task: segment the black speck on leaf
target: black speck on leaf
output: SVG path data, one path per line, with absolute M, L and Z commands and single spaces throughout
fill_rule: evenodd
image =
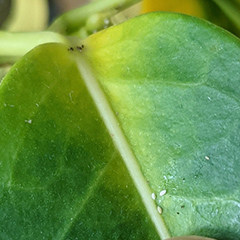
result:
M 84 49 L 84 45 L 80 45 L 82 46 L 77 46 L 76 49 L 82 51 Z

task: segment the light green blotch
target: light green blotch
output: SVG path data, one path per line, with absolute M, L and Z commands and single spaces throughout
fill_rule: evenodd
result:
M 125 24 L 90 37 L 86 42 L 89 46 L 89 50 L 86 54 L 107 97 L 138 160 L 144 175 L 152 189 L 157 195 L 157 201 L 163 208 L 163 216 L 173 236 L 180 235 L 199 234 L 232 239 L 236 238 L 238 229 L 236 225 L 229 231 L 224 226 L 233 226 L 227 219 L 236 218 L 239 211 L 234 202 L 229 202 L 232 208 L 227 206 L 228 216 L 219 211 L 222 219 L 214 218 L 208 212 L 211 207 L 210 198 L 217 197 L 221 203 L 219 206 L 224 206 L 226 199 L 236 191 L 235 198 L 239 198 L 238 178 L 237 169 L 239 169 L 238 152 L 239 139 L 236 135 L 236 131 L 239 127 L 239 105 L 236 97 L 239 92 L 239 54 L 239 42 L 222 30 L 197 19 L 179 15 L 153 13 L 153 14 L 133 19 Z M 162 189 L 167 189 L 167 195 L 161 199 L 158 194 Z M 186 206 L 184 210 L 187 214 L 177 214 L 183 202 Z M 206 205 L 201 203 L 202 199 L 207 201 Z M 193 203 L 192 198 L 198 198 Z M 209 155 L 210 161 L 205 159 Z M 229 74 L 234 75 L 229 79 Z M 240 224 L 238 219 L 235 224 Z

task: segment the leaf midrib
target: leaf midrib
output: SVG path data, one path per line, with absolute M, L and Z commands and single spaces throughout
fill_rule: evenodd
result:
M 155 203 L 151 197 L 152 192 L 140 169 L 140 167 L 134 154 L 130 147 L 117 119 L 113 112 L 111 107 L 107 99 L 98 82 L 93 75 L 93 74 L 89 65 L 82 55 L 76 55 L 76 61 L 79 72 L 96 106 L 114 144 L 118 150 L 127 168 L 136 188 L 149 215 L 155 227 L 158 234 L 161 239 L 166 239 L 171 237 L 169 233 L 162 217 L 157 211 L 157 207 Z

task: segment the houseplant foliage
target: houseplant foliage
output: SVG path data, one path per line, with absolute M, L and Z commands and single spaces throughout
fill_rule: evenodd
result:
M 0 184 L 0 239 L 166 239 L 179 236 L 195 235 L 222 240 L 231 240 L 240 238 L 239 200 L 240 138 L 238 133 L 240 112 L 239 104 L 240 84 L 240 40 L 221 28 L 202 20 L 185 15 L 156 12 L 136 17 L 117 26 L 111 27 L 82 39 L 75 36 L 85 28 L 84 22 L 78 29 L 75 17 L 60 17 L 46 32 L 7 36 L 19 36 L 30 42 L 20 42 L 17 54 L 12 59 L 20 58 L 11 68 L 1 83 L 0 90 Z M 41 45 L 31 36 L 43 36 L 41 43 L 53 42 Z M 120 6 L 128 6 L 130 2 L 122 1 Z M 5 50 L 5 54 L 8 58 L 12 50 Z M 90 7 L 86 6 L 82 11 L 86 13 Z M 1 44 L 7 35 L 3 32 Z M 202 239 L 193 237 L 180 239 Z M 75 23 L 69 28 L 72 19 Z M 21 52 L 21 46 L 27 47 Z
M 201 18 L 205 19 L 228 30 L 233 33 L 239 37 L 240 35 L 240 0 L 227 0 L 229 1 L 221 0 L 184 0 L 180 1 L 172 0 L 165 1 L 157 0 L 159 1 L 151 0 L 143 0 L 143 5 L 142 10 L 143 12 L 162 11 L 166 11 L 182 13 Z

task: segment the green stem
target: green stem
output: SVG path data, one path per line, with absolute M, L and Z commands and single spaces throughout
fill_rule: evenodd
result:
M 0 62 L 13 62 L 17 59 L 22 56 L 35 47 L 39 45 L 44 43 L 53 42 L 68 43 L 67 39 L 61 35 L 57 33 L 49 32 L 40 32 L 18 33 L 13 33 L 2 31 L 0 31 Z
M 119 8 L 117 9 L 122 10 L 140 1 L 140 0 L 99 0 L 91 3 L 82 7 L 75 9 L 66 13 L 62 15 L 58 18 L 50 25 L 49 30 L 57 32 L 64 34 L 69 34 L 75 31 L 76 31 L 84 26 L 88 17 L 96 13 L 98 13 L 114 9 L 115 8 Z
M 239 30 L 240 28 L 240 5 L 237 1 L 231 0 L 213 0 L 221 9 L 236 26 Z

